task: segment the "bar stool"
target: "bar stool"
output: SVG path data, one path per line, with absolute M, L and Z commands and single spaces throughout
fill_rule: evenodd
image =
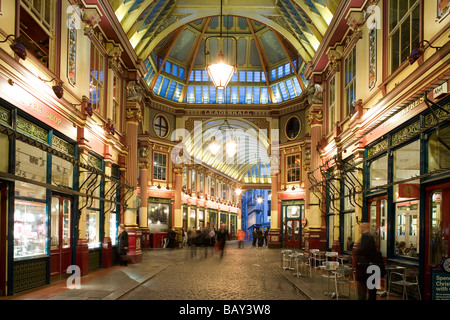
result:
M 353 287 L 355 287 L 355 278 L 354 269 L 351 267 L 343 265 L 339 265 L 337 269 L 335 271 L 335 277 L 336 297 L 338 301 L 339 297 L 344 297 L 344 295 L 340 294 L 340 285 L 347 285 L 348 287 L 348 295 L 345 295 L 350 299 L 352 289 L 351 285 L 353 284 Z
M 291 269 L 291 257 L 288 255 L 292 254 L 292 250 L 291 250 L 286 249 L 281 251 L 281 266 L 283 270 Z M 289 267 L 286 266 L 287 263 L 289 263 Z
M 323 293 L 323 279 L 327 279 L 327 285 L 328 291 L 324 293 L 327 296 L 331 296 L 331 297 L 335 294 L 332 292 L 330 292 L 330 280 L 332 279 L 334 280 L 336 276 L 335 270 L 339 267 L 339 262 L 335 261 L 323 261 L 322 266 L 319 267 L 322 271 L 321 278 L 322 276 L 321 287 Z
M 315 267 L 316 269 L 320 267 L 326 260 L 325 253 L 324 251 L 319 251 L 319 250 L 315 252 L 314 251 Z
M 292 275 L 298 277 L 305 276 L 307 275 L 303 272 L 306 266 L 305 260 L 306 261 L 307 261 L 307 257 L 302 253 L 293 253 L 292 255 L 294 260 L 296 264 L 296 272 Z

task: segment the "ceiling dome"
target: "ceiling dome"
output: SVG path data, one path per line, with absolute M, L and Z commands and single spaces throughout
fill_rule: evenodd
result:
M 220 1 L 216 4 L 211 1 L 165 0 L 110 0 L 112 7 L 137 55 L 144 61 L 147 69 L 145 80 L 150 89 L 156 94 L 170 101 L 199 104 L 227 103 L 232 104 L 259 104 L 278 103 L 295 98 L 307 87 L 308 83 L 303 74 L 306 63 L 311 60 L 324 35 L 339 1 L 303 0 L 294 1 L 284 0 L 240 1 L 225 1 L 222 16 L 220 16 Z M 237 70 L 225 90 L 215 88 L 205 69 L 207 64 L 214 63 L 222 50 L 227 62 L 236 66 Z

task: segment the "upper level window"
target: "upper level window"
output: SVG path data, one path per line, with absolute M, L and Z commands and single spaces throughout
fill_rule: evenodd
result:
M 345 86 L 344 90 L 345 96 L 344 113 L 344 117 L 349 114 L 352 107 L 356 101 L 356 46 L 351 50 L 345 60 L 344 73 L 345 79 Z
M 411 52 L 419 42 L 420 38 L 420 0 L 389 0 L 389 43 L 390 63 L 391 61 L 390 72 L 394 71 L 406 60 L 407 60 Z
M 117 129 L 121 129 L 121 114 L 122 92 L 122 79 L 118 75 L 114 73 L 113 82 L 113 107 L 111 117 L 112 115 L 112 121 Z
M 168 135 L 169 131 L 169 125 L 167 120 L 165 117 L 161 115 L 157 115 L 154 120 L 154 124 L 153 125 L 155 133 L 159 136 L 159 137 L 164 138 Z
M 96 45 L 91 44 L 90 67 L 90 98 L 93 109 L 103 115 L 104 112 L 103 107 L 103 100 L 102 102 L 104 91 L 104 58 L 100 51 L 94 46 Z
M 167 159 L 167 155 L 162 153 L 154 152 L 153 157 L 153 179 L 155 180 L 159 180 L 166 181 L 166 175 Z
M 333 76 L 329 82 L 329 98 L 328 119 L 328 123 L 329 131 L 332 131 L 334 127 L 336 121 L 335 116 L 336 93 L 336 87 L 335 76 Z
M 53 62 L 54 31 L 54 26 L 56 2 L 52 0 L 21 0 L 20 17 L 20 33 L 22 40 L 22 42 L 30 54 L 40 61 L 43 65 L 53 71 L 54 67 Z
M 296 182 L 300 181 L 300 155 L 298 154 L 294 154 L 296 155 L 291 155 L 287 156 L 287 182 Z

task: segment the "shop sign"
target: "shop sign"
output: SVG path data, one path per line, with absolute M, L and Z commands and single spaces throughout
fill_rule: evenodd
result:
M 64 117 L 44 103 L 39 100 L 29 93 L 16 85 L 11 86 L 4 77 L 0 77 L 0 91 L 3 98 L 7 100 L 12 104 L 53 128 L 66 135 L 73 138 L 77 136 L 77 129 L 75 124 Z
M 441 268 L 436 270 L 432 270 L 432 300 L 450 300 L 450 258 L 444 258 L 441 264 Z

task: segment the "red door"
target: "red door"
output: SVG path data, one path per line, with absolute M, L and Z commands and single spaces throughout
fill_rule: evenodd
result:
M 426 190 L 426 205 L 425 228 L 425 276 L 424 287 L 425 299 L 431 299 L 431 274 L 430 267 L 440 264 L 443 258 L 450 256 L 449 239 L 450 241 L 450 183 L 446 183 L 440 185 L 428 187 Z
M 7 227 L 6 229 L 7 206 L 7 185 L 3 183 L 0 183 L 0 296 L 6 295 L 6 265 L 7 261 L 6 250 L 6 233 Z
M 51 210 L 51 251 L 50 270 L 51 276 L 59 276 L 61 277 L 66 274 L 66 270 L 71 264 L 71 236 L 72 202 L 70 198 L 56 195 L 52 195 Z
M 377 247 L 385 258 L 387 255 L 387 196 L 377 197 L 378 198 L 369 199 L 368 203 L 370 230 L 374 235 L 377 243 Z
M 286 248 L 300 248 L 301 234 L 301 223 L 300 219 L 296 219 L 294 220 L 286 220 Z

